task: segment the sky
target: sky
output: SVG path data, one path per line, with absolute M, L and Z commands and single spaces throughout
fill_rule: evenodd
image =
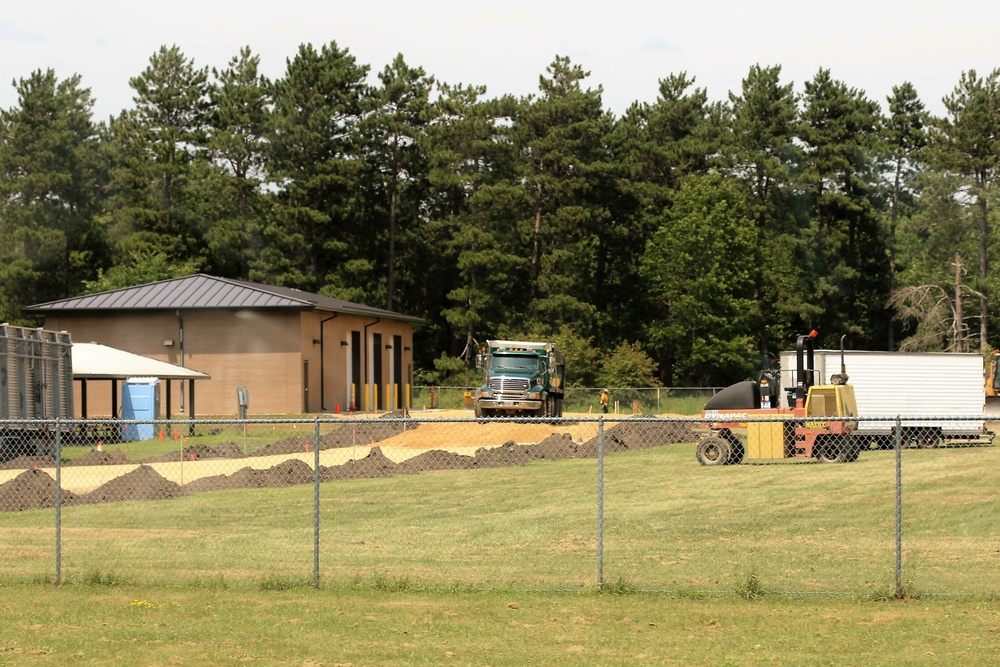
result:
M 655 102 L 660 79 L 685 71 L 712 100 L 726 100 L 730 92 L 737 93 L 751 66 L 781 66 L 782 83 L 793 83 L 797 93 L 823 67 L 837 80 L 883 104 L 895 85 L 912 82 L 929 112 L 944 115 L 941 99 L 953 91 L 963 72 L 974 69 L 982 77 L 1000 66 L 1000 3 L 995 0 L 842 0 L 817 4 L 793 0 L 659 2 L 626 0 L 483 1 L 309 0 L 173 0 L 157 3 L 128 0 L 0 0 L 0 110 L 19 105 L 13 82 L 50 67 L 61 80 L 78 73 L 94 99 L 94 120 L 104 120 L 134 106 L 129 80 L 141 74 L 160 47 L 176 45 L 197 67 L 224 69 L 244 45 L 260 57 L 262 74 L 279 79 L 302 43 L 317 49 L 333 41 L 371 69 L 371 80 L 400 53 L 407 63 L 446 83 L 485 85 L 488 97 L 536 94 L 539 79 L 558 55 L 589 72 L 584 87 L 601 90 L 604 108 L 619 116 L 634 102 Z

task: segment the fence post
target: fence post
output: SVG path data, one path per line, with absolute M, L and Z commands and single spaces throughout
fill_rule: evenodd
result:
M 320 425 L 319 418 L 316 416 L 314 430 L 314 444 L 313 448 L 314 454 L 314 528 L 313 589 L 318 589 L 319 585 L 320 537 L 319 538 L 320 524 L 320 520 L 319 516 L 320 510 Z
M 597 459 L 597 574 L 597 586 L 600 591 L 603 586 L 603 526 L 604 474 L 604 416 L 598 418 Z
M 61 485 L 61 424 L 58 418 L 55 425 L 55 441 L 54 445 L 55 455 L 55 585 L 61 585 L 61 504 L 62 500 Z
M 897 414 L 894 444 L 896 459 L 896 542 L 895 585 L 896 596 L 900 597 L 904 594 L 902 582 L 902 497 L 901 474 L 901 460 L 902 438 L 901 418 Z

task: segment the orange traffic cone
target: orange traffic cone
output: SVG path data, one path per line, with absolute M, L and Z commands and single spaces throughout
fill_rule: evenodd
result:
M 97 444 L 97 451 L 99 452 L 103 452 L 103 444 L 101 440 L 99 440 Z

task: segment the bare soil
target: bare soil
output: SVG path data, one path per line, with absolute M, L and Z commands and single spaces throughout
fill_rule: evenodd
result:
M 337 466 L 320 466 L 320 481 L 378 478 L 440 470 L 469 470 L 524 465 L 532 461 L 597 457 L 596 424 L 561 423 L 554 426 L 536 423 L 484 424 L 483 434 L 505 440 L 476 448 L 473 456 L 447 451 L 459 447 L 472 447 L 479 444 L 454 440 L 472 437 L 473 429 L 419 422 L 403 423 L 398 421 L 378 423 L 374 419 L 372 425 L 351 423 L 320 438 L 320 449 L 355 446 L 359 442 L 372 446 L 367 456 Z M 311 435 L 277 440 L 247 457 L 233 441 L 214 446 L 192 445 L 177 453 L 131 462 L 122 451 L 92 451 L 65 466 L 98 466 L 140 464 L 138 468 L 113 479 L 87 494 L 62 491 L 62 504 L 74 505 L 135 500 L 160 500 L 223 489 L 283 487 L 313 483 L 313 467 L 294 457 L 262 471 L 248 465 L 232 474 L 198 478 L 182 486 L 164 478 L 147 464 L 179 460 L 236 459 L 302 453 L 313 444 Z M 52 457 L 20 457 L 0 465 L 2 469 L 25 469 L 20 475 L 0 486 L 0 512 L 55 507 L 56 486 L 52 477 L 40 468 L 55 466 Z M 610 453 L 696 440 L 692 424 L 672 421 L 630 422 L 627 418 L 605 430 L 604 451 Z M 390 446 L 418 448 L 424 451 L 399 463 L 386 457 L 379 444 L 391 439 Z

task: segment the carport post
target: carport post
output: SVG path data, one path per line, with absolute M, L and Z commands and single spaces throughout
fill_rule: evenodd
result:
M 170 378 L 166 378 L 165 399 L 165 417 L 168 421 L 172 418 L 172 397 L 171 393 L 172 389 L 171 384 L 172 380 Z
M 193 437 L 195 434 L 195 379 L 188 379 L 189 387 L 189 412 L 190 418 L 189 433 L 189 437 Z

